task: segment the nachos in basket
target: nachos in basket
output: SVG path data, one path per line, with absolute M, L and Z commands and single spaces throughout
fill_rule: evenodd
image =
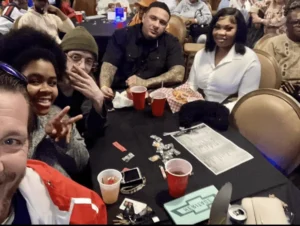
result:
M 193 91 L 190 89 L 174 89 L 172 93 L 177 102 L 182 103 L 180 104 L 184 104 L 188 102 L 188 98 L 192 96 L 193 96 Z

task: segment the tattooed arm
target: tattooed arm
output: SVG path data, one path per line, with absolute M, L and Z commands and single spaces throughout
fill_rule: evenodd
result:
M 107 62 L 103 62 L 101 69 L 100 76 L 100 86 L 105 98 L 110 99 L 112 99 L 114 96 L 112 89 L 110 88 L 114 78 L 115 74 L 117 70 L 117 67 Z
M 166 85 L 174 85 L 183 82 L 185 69 L 182 65 L 176 65 L 169 69 L 170 70 L 163 74 L 159 76 L 148 79 L 143 79 L 136 76 L 132 76 L 127 80 L 127 84 L 130 86 L 139 85 L 144 86 L 148 88 L 156 88 L 161 86 L 162 82 Z
M 103 62 L 101 69 L 100 76 L 100 87 L 105 86 L 110 87 L 113 81 L 115 74 L 117 70 L 117 67 L 113 65 L 112 64 L 107 62 Z

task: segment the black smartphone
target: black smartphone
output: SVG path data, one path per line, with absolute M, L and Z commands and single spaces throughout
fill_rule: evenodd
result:
M 124 186 L 128 186 L 136 184 L 139 184 L 143 182 L 143 179 L 139 168 L 137 167 L 135 168 L 133 168 L 124 172 L 122 172 L 122 177 L 123 177 L 121 182 Z

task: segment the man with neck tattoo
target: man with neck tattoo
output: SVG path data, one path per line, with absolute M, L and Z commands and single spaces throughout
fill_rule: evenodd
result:
M 153 2 L 149 7 L 143 16 L 142 23 L 137 25 L 117 30 L 113 35 L 109 43 L 104 57 L 100 75 L 100 87 L 106 99 L 113 99 L 114 95 L 112 89 L 113 88 L 117 89 L 139 85 L 149 88 L 155 88 L 160 87 L 163 82 L 166 85 L 174 85 L 183 82 L 185 69 L 182 48 L 177 38 L 165 32 L 167 26 L 170 18 L 170 11 L 167 5 L 161 2 Z
M 76 183 L 45 163 L 35 160 L 27 160 L 29 148 L 31 142 L 30 138 L 32 133 L 37 127 L 34 114 L 30 106 L 29 100 L 29 96 L 26 90 L 27 82 L 27 78 L 8 65 L 0 62 L 0 142 L 0 221 L 1 225 L 20 224 L 95 224 L 107 224 L 107 215 L 106 206 L 98 195 L 94 192 Z
M 28 12 L 21 17 L 18 23 L 18 28 L 26 26 L 32 27 L 36 29 L 47 33 L 51 36 L 54 37 L 58 44 L 60 44 L 61 40 L 59 37 L 58 31 L 66 33 L 73 29 L 74 25 L 70 19 L 58 8 L 50 4 L 49 4 L 48 0 L 33 0 L 34 4 L 33 8 L 29 9 Z

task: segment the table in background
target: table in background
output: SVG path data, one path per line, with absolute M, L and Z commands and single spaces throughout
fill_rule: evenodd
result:
M 108 22 L 106 18 L 100 18 L 96 19 L 91 19 L 87 21 L 85 21 L 80 24 L 76 24 L 76 26 L 82 26 L 86 28 L 95 39 L 98 45 L 99 51 L 99 57 L 98 62 L 100 67 L 102 63 L 102 59 L 106 50 L 107 45 L 110 38 L 113 34 L 115 30 L 121 28 L 126 27 L 128 23 L 131 19 L 129 17 L 126 22 L 119 23 L 121 22 L 118 23 L 114 21 L 109 21 Z M 98 71 L 95 75 L 99 76 L 99 72 Z
M 161 160 L 153 163 L 147 159 L 156 154 L 156 150 L 152 145 L 152 140 L 149 135 L 156 135 L 163 138 L 163 144 L 173 143 L 176 149 L 182 152 L 179 158 L 183 158 L 189 161 L 193 166 L 194 175 L 190 177 L 187 192 L 188 193 L 210 185 L 215 185 L 218 190 L 227 182 L 231 182 L 233 186 L 232 202 L 238 201 L 242 198 L 263 192 L 269 193 L 273 193 L 286 202 L 291 205 L 292 198 L 293 194 L 300 201 L 300 191 L 284 176 L 271 165 L 267 161 L 255 147 L 236 131 L 230 127 L 228 131 L 220 133 L 255 157 L 253 159 L 217 176 L 215 175 L 170 136 L 162 137 L 163 132 L 170 132 L 178 130 L 178 114 L 172 114 L 168 109 L 165 113 L 164 117 L 158 118 L 154 118 L 151 114 L 151 109 L 147 106 L 146 111 L 136 111 L 131 108 L 127 109 L 117 110 L 108 114 L 108 125 L 104 137 L 98 139 L 96 143 L 90 152 L 90 160 L 93 185 L 93 189 L 100 194 L 99 185 L 96 178 L 98 173 L 103 170 L 109 168 L 114 168 L 120 170 L 127 168 L 139 167 L 143 175 L 147 178 L 146 186 L 140 191 L 132 195 L 120 195 L 118 203 L 108 206 L 108 218 L 110 223 L 120 211 L 119 206 L 125 197 L 131 198 L 146 203 L 153 208 L 157 215 L 162 221 L 169 220 L 169 217 L 163 208 L 163 204 L 173 199 L 168 194 L 168 188 L 167 183 L 162 176 L 158 166 L 163 165 Z M 120 159 L 130 152 L 132 152 L 135 156 L 130 162 L 126 163 Z M 112 145 L 116 140 L 127 149 L 127 152 L 121 152 Z M 292 211 L 295 213 L 300 211 L 296 206 L 299 202 L 293 202 Z M 296 219 L 299 224 L 300 219 Z

